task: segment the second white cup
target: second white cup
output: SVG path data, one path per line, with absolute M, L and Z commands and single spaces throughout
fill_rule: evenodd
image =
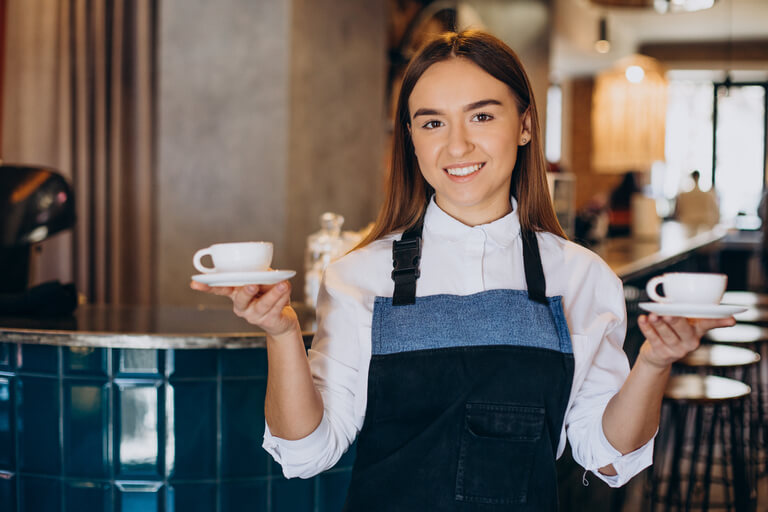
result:
M 238 242 L 234 243 L 222 243 L 211 245 L 210 247 L 198 250 L 193 257 L 193 264 L 200 273 L 244 272 L 250 272 L 265 271 L 269 269 L 273 254 L 273 244 L 269 242 Z M 201 260 L 206 255 L 210 256 L 213 262 L 213 267 L 207 267 L 203 265 Z
M 646 291 L 652 301 L 666 303 L 705 304 L 719 304 L 726 289 L 727 283 L 727 275 L 715 273 L 695 273 L 674 272 L 655 277 L 648 281 Z M 660 295 L 657 291 L 658 284 L 663 284 L 664 295 Z

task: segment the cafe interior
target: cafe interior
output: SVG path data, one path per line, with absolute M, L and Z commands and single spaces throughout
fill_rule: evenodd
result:
M 267 366 L 265 335 L 233 314 L 228 300 L 190 290 L 193 253 L 214 243 L 265 239 L 274 243 L 273 268 L 294 270 L 291 298 L 308 348 L 316 328 L 314 309 L 324 268 L 363 238 L 381 204 L 393 130 L 394 102 L 405 67 L 423 42 L 442 31 L 479 28 L 498 36 L 518 53 L 530 77 L 544 130 L 549 189 L 559 222 L 570 239 L 599 254 L 623 282 L 628 324 L 624 350 L 633 365 L 643 338 L 636 320 L 656 305 L 652 277 L 672 272 L 713 272 L 727 275 L 727 289 L 715 311 L 735 315 L 737 325 L 708 332 L 699 348 L 675 364 L 665 394 L 652 465 L 621 488 L 611 488 L 573 462 L 569 447 L 556 464 L 561 511 L 768 510 L 768 271 L 766 173 L 768 138 L 768 0 L 165 0 L 0 0 L 0 510 L 11 512 L 121 511 L 126 512 L 341 511 L 355 458 L 354 444 L 334 467 L 310 479 L 287 479 L 262 447 Z

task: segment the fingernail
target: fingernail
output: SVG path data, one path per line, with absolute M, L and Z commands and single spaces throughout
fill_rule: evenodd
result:
M 287 283 L 283 281 L 284 282 L 280 282 L 277 286 L 278 291 L 283 292 L 287 290 L 288 289 L 288 285 Z
M 246 291 L 249 293 L 253 294 L 257 293 L 258 289 L 256 286 L 248 285 L 250 286 L 246 286 Z

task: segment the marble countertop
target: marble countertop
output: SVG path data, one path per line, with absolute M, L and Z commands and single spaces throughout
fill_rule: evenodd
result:
M 664 222 L 662 226 L 658 237 L 650 239 L 627 237 L 607 239 L 591 249 L 605 260 L 615 273 L 625 282 L 636 278 L 653 275 L 672 264 L 687 257 L 692 252 L 716 245 L 729 233 L 725 226 L 716 226 L 710 229 L 702 228 L 692 228 L 676 222 Z
M 0 317 L 0 342 L 23 343 L 70 346 L 150 349 L 253 348 L 265 347 L 266 335 L 233 313 L 231 307 L 201 306 L 111 306 L 80 305 L 72 316 L 53 318 L 14 317 Z M 302 329 L 302 333 L 306 346 L 310 343 L 315 331 L 315 316 L 313 310 L 301 304 L 294 304 Z

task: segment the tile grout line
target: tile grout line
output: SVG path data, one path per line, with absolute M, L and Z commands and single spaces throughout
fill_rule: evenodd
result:
M 64 393 L 65 395 L 63 378 L 64 368 L 63 359 L 64 355 L 63 351 L 63 347 L 57 347 L 56 354 L 57 354 L 58 386 L 58 403 L 59 401 L 58 421 L 59 461 L 61 475 L 66 477 L 67 473 L 65 465 L 64 426 Z M 59 481 L 60 491 L 59 497 L 60 503 L 60 510 L 66 511 L 65 494 L 65 490 L 63 482 Z
M 222 505 L 223 496 L 222 489 L 222 453 L 223 447 L 222 424 L 223 380 L 222 376 L 223 372 L 223 364 L 221 355 L 219 350 L 216 351 L 216 365 L 217 369 L 216 382 L 216 404 L 215 408 L 216 414 L 216 489 L 216 512 L 222 512 Z
M 107 447 L 108 473 L 111 504 L 116 504 L 117 493 L 114 467 L 116 459 L 115 455 L 114 430 L 115 409 L 113 363 L 113 349 L 105 348 L 107 380 L 107 406 L 108 410 L 107 437 L 106 441 Z
M 14 465 L 15 473 L 15 492 L 16 490 L 15 503 L 17 512 L 22 512 L 20 501 L 21 492 L 20 475 L 20 439 L 18 426 L 19 424 L 19 406 L 20 382 L 17 373 L 12 379 L 14 396 L 13 399 L 13 426 L 15 441 Z M 18 362 L 20 357 L 21 343 L 14 344 L 16 351 L 12 356 L 11 367 L 15 369 L 18 367 Z

